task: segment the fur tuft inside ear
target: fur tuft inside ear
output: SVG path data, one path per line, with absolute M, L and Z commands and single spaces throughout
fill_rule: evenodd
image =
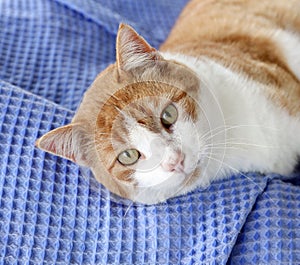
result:
M 149 45 L 134 29 L 127 25 L 122 23 L 119 27 L 117 38 L 116 50 L 117 62 L 118 67 L 125 70 L 129 70 L 145 65 L 148 61 L 158 60 L 162 58 L 158 51 L 154 48 Z
M 73 124 L 68 124 L 70 125 L 63 126 L 53 130 L 47 133 L 40 138 L 36 141 L 36 146 L 41 149 L 45 151 L 65 158 L 70 160 L 74 162 L 76 162 L 74 152 L 72 134 L 72 130 Z
M 76 140 L 79 136 L 81 126 L 78 124 L 74 124 L 70 124 L 65 126 L 60 127 L 49 132 L 44 135 L 36 141 L 36 146 L 41 149 L 52 154 L 65 158 L 81 165 L 85 165 L 85 158 L 82 152 L 80 152 L 81 147 L 80 146 L 80 141 Z

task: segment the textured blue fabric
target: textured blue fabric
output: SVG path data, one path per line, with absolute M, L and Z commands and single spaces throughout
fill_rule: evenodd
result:
M 92 178 L 83 173 L 75 164 L 43 152 L 34 147 L 35 140 L 44 133 L 70 121 L 84 92 L 98 73 L 115 59 L 115 38 L 119 22 L 125 21 L 132 25 L 156 48 L 164 40 L 186 0 L 143 0 L 87 0 L 83 1 L 75 0 L 0 0 L 0 7 L 0 174 L 0 264 L 228 264 L 300 264 L 300 200 L 299 173 L 295 173 L 293 181 L 283 181 L 283 177 L 275 175 L 263 176 L 256 174 L 237 175 L 225 180 L 214 183 L 205 191 L 197 190 L 185 196 L 171 199 L 167 202 L 153 206 L 116 202 L 113 196 Z
M 265 190 L 258 198 L 245 224 L 233 250 L 231 261 L 235 264 L 273 264 L 274 260 L 280 261 L 281 264 L 300 264 L 300 253 L 299 249 L 300 243 L 300 195 L 299 188 L 279 180 L 274 180 L 268 184 Z

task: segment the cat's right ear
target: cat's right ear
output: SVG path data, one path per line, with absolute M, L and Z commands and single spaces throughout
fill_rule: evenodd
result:
M 37 140 L 35 144 L 38 148 L 55 155 L 65 158 L 74 162 L 80 165 L 85 166 L 87 163 L 84 153 L 81 149 L 81 143 L 80 138 L 83 138 L 79 135 L 80 131 L 80 127 L 83 127 L 78 124 L 72 124 L 71 124 L 57 128 L 47 133 Z
M 117 37 L 116 52 L 116 56 L 117 66 L 122 69 L 126 71 L 146 64 L 149 62 L 162 59 L 162 57 L 156 49 L 152 47 L 149 43 L 147 43 L 145 39 L 136 32 L 133 28 L 128 25 L 121 23 L 118 32 Z

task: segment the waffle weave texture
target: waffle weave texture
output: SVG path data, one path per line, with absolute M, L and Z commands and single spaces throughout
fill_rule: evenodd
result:
M 300 173 L 295 173 L 290 180 L 278 175 L 261 176 L 253 173 L 242 174 L 214 183 L 206 191 L 197 190 L 185 196 L 174 198 L 156 206 L 130 205 L 121 201 L 117 202 L 109 192 L 74 164 L 36 149 L 33 144 L 37 138 L 46 132 L 70 121 L 85 91 L 99 72 L 115 60 L 115 39 L 119 21 L 128 22 L 156 48 L 164 40 L 186 2 L 185 0 L 104 0 L 0 0 L 0 206 L 0 264 L 196 264 L 300 264 Z

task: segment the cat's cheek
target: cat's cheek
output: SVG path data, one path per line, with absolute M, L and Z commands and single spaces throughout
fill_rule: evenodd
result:
M 185 163 L 185 167 L 186 181 L 190 180 L 188 179 L 190 178 L 196 174 L 199 170 L 198 160 L 196 156 L 189 156 L 191 157 L 187 157 Z M 197 177 L 199 177 L 198 175 Z
M 195 136 L 192 134 L 186 134 L 182 139 L 182 151 L 185 155 L 184 166 L 184 170 L 186 174 L 190 174 L 194 171 L 198 164 L 201 158 L 200 155 L 201 146 L 197 135 Z

